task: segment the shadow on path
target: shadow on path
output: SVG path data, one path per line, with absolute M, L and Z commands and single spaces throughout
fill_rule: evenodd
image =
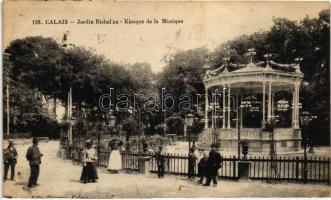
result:
M 82 182 L 78 179 L 70 179 L 70 182 L 79 183 L 80 183 Z
M 27 185 L 29 183 L 26 181 L 20 181 L 22 182 L 17 182 L 13 185 Z

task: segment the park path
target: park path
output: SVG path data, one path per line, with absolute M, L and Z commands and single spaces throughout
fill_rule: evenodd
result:
M 59 159 L 56 155 L 59 143 L 56 141 L 50 141 L 46 143 L 40 143 L 40 148 L 44 156 L 42 159 L 41 172 L 39 180 L 40 186 L 30 189 L 26 189 L 26 186 L 29 174 L 29 168 L 25 156 L 26 151 L 30 144 L 28 143 L 16 145 L 19 155 L 17 167 L 17 172 L 16 181 L 6 181 L 4 184 L 3 195 L 6 197 L 37 197 L 41 198 L 54 197 L 65 197 L 69 198 L 73 197 L 88 198 L 126 198 L 189 197 L 324 197 L 331 196 L 331 187 L 325 185 L 281 184 L 270 184 L 258 182 L 238 182 L 221 180 L 217 187 L 204 187 L 194 182 L 188 181 L 185 177 L 173 176 L 168 176 L 163 179 L 159 179 L 154 175 L 150 175 L 146 176 L 138 174 L 129 174 L 125 173 L 115 174 L 109 174 L 106 170 L 99 168 L 99 179 L 98 183 L 83 184 L 79 182 L 81 171 L 81 166 L 77 165 L 73 165 L 71 161 Z

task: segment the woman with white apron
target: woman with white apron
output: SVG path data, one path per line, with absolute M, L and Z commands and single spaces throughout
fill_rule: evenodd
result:
M 108 171 L 114 173 L 118 173 L 122 168 L 122 158 L 120 152 L 120 148 L 123 144 L 124 143 L 120 140 L 116 138 L 115 139 L 111 139 L 109 143 L 109 147 L 111 148 L 111 152 L 109 157 L 107 169 Z

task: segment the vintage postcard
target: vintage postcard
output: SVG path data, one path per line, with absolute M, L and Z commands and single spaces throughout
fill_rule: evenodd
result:
M 330 4 L 326 1 L 266 1 L 242 1 L 234 2 L 218 1 L 124 2 L 92 1 L 19 1 L 5 0 L 3 4 L 2 99 L 3 198 L 195 198 L 250 197 L 330 197 L 331 172 L 330 157 Z

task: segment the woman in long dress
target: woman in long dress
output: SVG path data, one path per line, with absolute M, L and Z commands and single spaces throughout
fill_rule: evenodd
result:
M 122 168 L 122 160 L 120 152 L 120 150 L 119 150 L 123 143 L 121 140 L 117 139 L 113 139 L 109 141 L 109 146 L 111 149 L 111 151 L 108 162 L 107 170 L 113 173 L 118 173 Z
M 96 179 L 98 179 L 95 163 L 98 157 L 97 158 L 97 153 L 95 149 L 90 146 L 92 146 L 92 142 L 88 140 L 87 142 L 86 140 L 86 147 L 83 152 L 82 156 L 83 164 L 83 168 L 80 180 L 81 180 L 82 183 L 92 182 L 96 182 Z

